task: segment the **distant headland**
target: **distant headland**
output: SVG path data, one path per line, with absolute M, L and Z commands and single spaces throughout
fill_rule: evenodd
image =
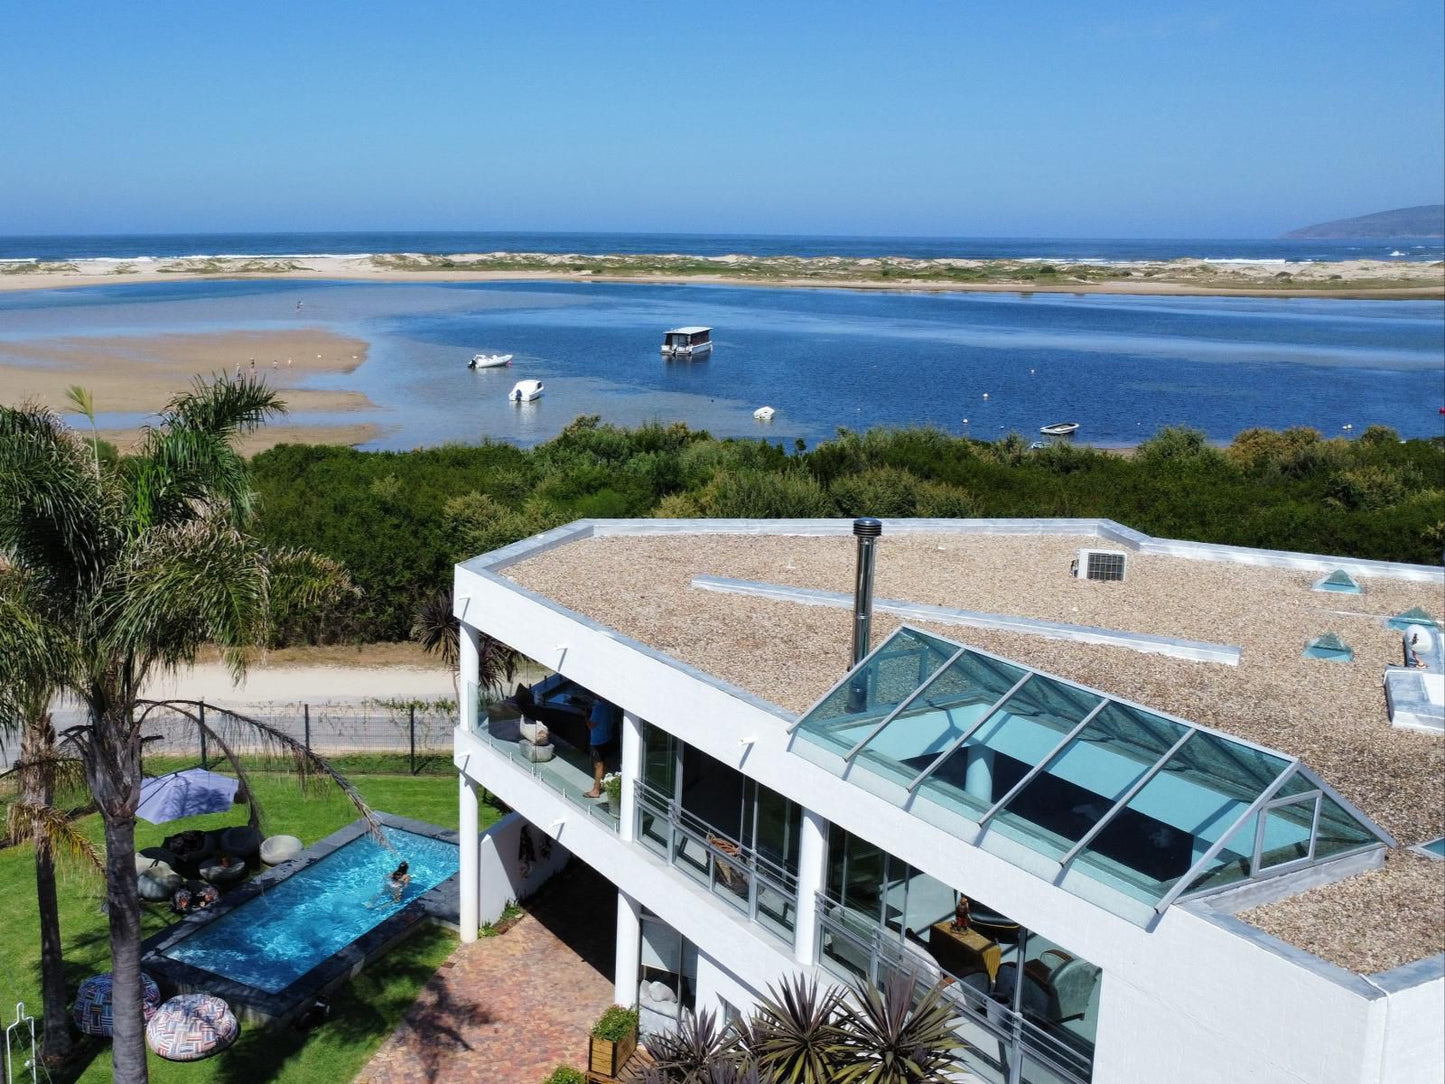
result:
M 1403 208 L 1317 224 L 1294 230 L 1282 235 L 1282 239 L 1349 239 L 1438 238 L 1445 236 L 1445 203 Z

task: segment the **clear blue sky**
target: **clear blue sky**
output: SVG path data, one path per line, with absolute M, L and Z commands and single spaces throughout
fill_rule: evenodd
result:
M 0 0 L 0 233 L 157 232 L 294 229 L 513 229 L 1103 237 L 1266 236 L 1316 221 L 1441 200 L 1445 182 L 1445 21 L 1440 0 L 1208 3 L 851 2 L 707 3 L 616 0 L 413 3 L 51 3 Z

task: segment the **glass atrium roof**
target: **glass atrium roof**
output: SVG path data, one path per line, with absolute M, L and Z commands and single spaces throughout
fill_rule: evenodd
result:
M 853 669 L 795 725 L 793 749 L 911 812 L 1120 913 L 1162 912 L 1176 898 L 1286 871 L 1393 840 L 1339 796 L 1296 758 L 1111 697 L 1104 693 L 904 625 Z

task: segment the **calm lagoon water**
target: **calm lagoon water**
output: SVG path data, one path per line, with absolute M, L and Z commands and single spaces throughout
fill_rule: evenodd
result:
M 308 386 L 353 388 L 369 395 L 387 432 L 373 447 L 400 448 L 489 437 L 528 444 L 548 438 L 579 414 L 594 413 L 621 424 L 681 420 L 719 435 L 815 441 L 843 427 L 929 423 L 986 439 L 1064 419 L 1081 422 L 1079 439 L 1108 446 L 1135 443 L 1164 425 L 1189 424 L 1222 441 L 1250 426 L 1312 425 L 1329 434 L 1385 423 L 1412 437 L 1441 434 L 1445 399 L 1445 302 L 942 293 L 938 294 L 591 283 L 446 284 L 240 281 L 139 284 L 0 294 L 0 358 L 7 341 L 41 337 L 324 327 L 369 341 L 369 358 L 355 373 L 317 378 Z M 657 351 L 665 328 L 694 323 L 714 326 L 715 351 L 706 361 L 668 362 Z M 504 401 L 513 381 L 540 378 L 548 389 L 540 401 L 518 407 Z M 515 354 L 509 369 L 472 372 L 464 364 L 475 351 Z M 754 422 L 751 411 L 767 403 L 779 411 L 772 423 Z M 345 422 L 358 415 L 296 415 L 296 421 Z

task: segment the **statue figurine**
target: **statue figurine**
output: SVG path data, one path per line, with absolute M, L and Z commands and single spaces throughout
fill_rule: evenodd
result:
M 964 931 L 970 928 L 971 922 L 970 905 L 967 897 L 960 893 L 956 903 L 952 927 L 956 931 Z

